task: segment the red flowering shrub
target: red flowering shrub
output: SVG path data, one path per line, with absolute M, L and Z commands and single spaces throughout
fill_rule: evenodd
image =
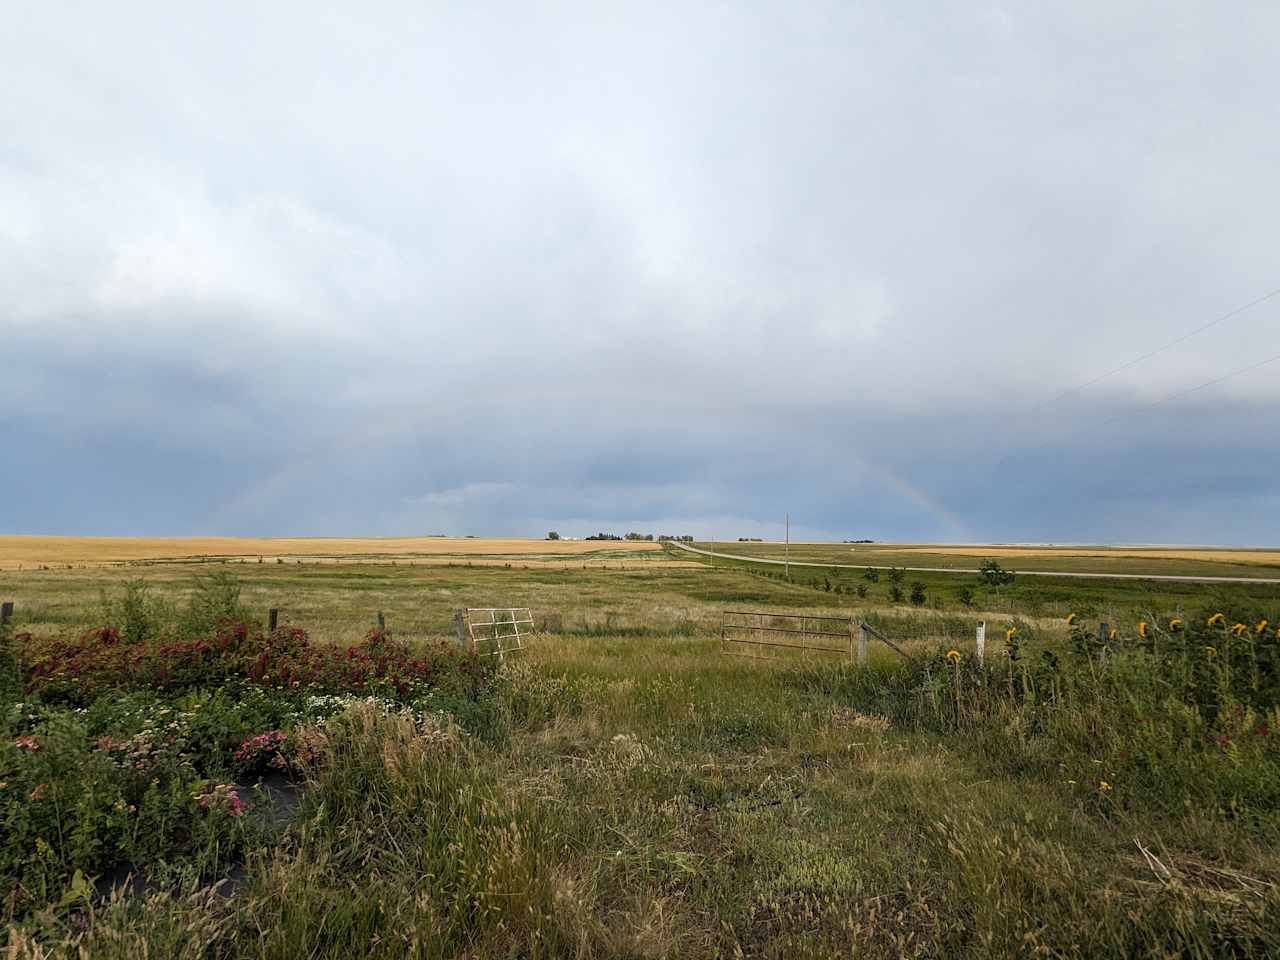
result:
M 233 755 L 233 760 L 238 771 L 245 774 L 257 773 L 270 769 L 284 771 L 290 766 L 285 754 L 287 735 L 283 730 L 272 730 L 245 739 L 235 751 Z
M 372 692 L 407 700 L 415 689 L 429 688 L 474 700 L 489 686 L 493 665 L 444 641 L 414 658 L 407 644 L 392 639 L 388 631 L 374 630 L 360 642 L 345 649 L 311 643 L 304 629 L 288 626 L 269 633 L 250 633 L 244 623 L 224 624 L 211 639 L 172 642 L 147 641 L 133 645 L 120 643 L 118 632 L 110 628 L 93 629 L 72 644 L 53 644 L 32 658 L 25 672 L 27 690 L 52 699 L 86 701 L 105 690 L 135 686 L 174 689 L 238 679 L 275 688 L 301 688 L 330 693 Z
M 375 627 L 369 631 L 364 640 L 357 645 L 358 649 L 365 651 L 376 657 L 407 657 L 409 652 L 408 644 L 394 639 L 389 629 Z

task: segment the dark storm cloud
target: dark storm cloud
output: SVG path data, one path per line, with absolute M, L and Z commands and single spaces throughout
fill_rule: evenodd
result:
M 346 18 L 303 5 L 182 7 L 128 4 L 101 12 L 39 4 L 14 15 L 0 42 L 0 330 L 6 351 L 0 385 L 0 531 L 158 533 L 532 533 L 626 527 L 730 535 L 775 534 L 789 508 L 802 534 L 882 537 L 1257 542 L 1280 538 L 1274 430 L 1280 403 L 1275 364 L 1148 410 L 1151 402 L 1280 352 L 1280 297 L 1094 386 L 1040 407 L 1044 401 L 1280 285 L 1273 238 L 1279 198 L 1274 6 L 1076 4 L 1023 10 L 999 5 L 483 6 L 373 4 Z

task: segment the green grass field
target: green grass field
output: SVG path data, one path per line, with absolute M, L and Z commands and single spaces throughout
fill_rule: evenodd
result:
M 994 545 L 967 547 L 932 545 L 816 543 L 794 543 L 789 547 L 790 560 L 810 563 L 937 568 L 975 569 L 987 557 L 997 558 L 1002 565 L 1011 570 L 1138 575 L 1280 578 L 1280 552 L 1273 549 L 1097 547 L 1014 547 Z M 781 561 L 789 549 L 782 543 L 715 541 L 714 551 Z M 710 542 L 699 542 L 696 547 L 712 549 Z
M 1280 614 L 1274 591 L 1100 582 L 1035 585 L 1077 592 L 1074 607 L 1195 613 L 1221 603 L 1225 623 L 1091 648 L 1094 622 L 1072 637 L 1058 611 L 1071 597 L 1025 597 L 1021 580 L 968 609 L 949 598 L 960 579 L 930 581 L 931 600 L 919 606 L 852 594 L 768 578 L 737 565 L 667 566 L 658 558 L 641 569 L 285 564 L 208 566 L 239 580 L 196 583 L 189 568 L 21 571 L 0 578 L 0 598 L 17 602 L 15 647 L 26 691 L 11 687 L 0 756 L 0 865 L 9 957 L 526 957 L 1275 956 L 1280 949 L 1280 747 L 1275 640 L 1254 630 L 1256 618 Z M 406 688 L 293 687 L 267 676 L 231 671 L 210 653 L 172 643 L 226 608 L 259 623 L 272 606 L 325 650 L 359 642 L 381 611 L 409 657 L 441 656 L 455 606 L 527 605 L 560 621 L 496 674 L 468 680 L 443 669 Z M 743 608 L 864 615 L 907 646 L 910 662 L 880 646 L 863 668 L 832 658 L 759 663 L 724 656 L 718 636 L 721 610 Z M 65 682 L 40 684 L 38 662 L 106 617 L 137 640 L 118 648 L 208 663 L 195 673 L 126 671 L 92 693 Z M 251 737 L 279 730 L 280 765 L 239 759 Z M 985 665 L 971 658 L 973 624 L 995 619 Z M 102 882 L 131 871 L 146 879 L 140 891 L 108 893 Z M 1002 642 L 1006 622 L 1020 630 L 1011 648 Z M 393 647 L 375 637 L 371 664 Z M 1250 628 L 1237 637 L 1227 627 L 1248 615 Z M 149 589 L 124 590 L 141 573 Z

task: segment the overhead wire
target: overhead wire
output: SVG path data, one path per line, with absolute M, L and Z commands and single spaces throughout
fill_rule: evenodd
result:
M 1222 323 L 1280 295 L 1279 287 L 1202 325 L 1140 356 L 1131 359 L 1087 381 L 1068 388 L 1030 408 L 1029 413 L 1037 411 L 1075 393 L 1079 392 L 1125 370 L 1129 369 Z
M 1139 356 L 1125 362 L 1087 381 L 1069 388 L 1029 408 L 1020 414 L 1015 413 L 1015 419 L 1043 409 L 1074 393 L 1081 391 L 1125 370 L 1129 369 L 1222 323 L 1268 301 L 1280 296 L 1280 287 L 1227 312 L 1202 325 Z M 1137 407 L 1106 420 L 1096 426 L 1101 428 L 1139 414 L 1174 400 L 1182 398 L 1265 366 L 1280 360 L 1280 353 L 1182 390 L 1176 391 L 1147 404 Z M 995 462 L 996 469 L 1016 456 L 1014 450 L 1009 450 Z M 1083 428 L 1080 424 L 1071 433 Z
M 1169 401 L 1181 398 L 1203 389 L 1226 381 L 1242 374 L 1247 373 L 1280 360 L 1280 353 L 1273 356 L 1238 369 L 1229 373 L 1204 382 L 1190 388 L 1172 393 L 1155 401 L 1135 408 L 1125 413 L 1105 421 L 1098 426 L 1104 426 L 1121 421 L 1130 416 L 1144 412 Z

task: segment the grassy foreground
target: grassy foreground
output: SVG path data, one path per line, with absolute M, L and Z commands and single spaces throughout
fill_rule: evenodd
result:
M 755 578 L 740 570 L 647 571 L 368 571 L 377 607 L 412 610 L 444 632 L 449 605 L 519 592 L 557 605 L 564 622 L 500 672 L 466 666 L 426 626 L 408 643 L 364 633 L 369 616 L 319 630 L 309 643 L 246 634 L 204 651 L 199 639 L 262 590 L 299 580 L 294 604 L 317 616 L 350 606 L 351 572 L 264 570 L 253 583 L 160 581 L 142 598 L 109 580 L 105 607 L 78 573 L 25 581 L 15 673 L 10 672 L 0 765 L 8 955 L 118 957 L 987 956 L 1275 956 L 1280 949 L 1280 724 L 1276 640 L 1246 595 L 1215 624 L 1199 613 L 1182 628 L 1095 644 L 1092 632 L 1020 624 L 1025 637 L 978 664 L 959 640 L 971 627 L 939 612 L 880 610 L 885 627 L 917 635 L 908 663 L 879 652 L 869 667 L 789 661 L 760 664 L 724 656 L 714 632 L 716 610 L 744 602 L 794 609 L 833 609 L 828 592 Z M 34 669 L 103 614 L 120 621 L 120 641 L 69 654 L 52 674 Z M 106 891 L 100 878 L 132 870 L 147 879 L 143 889 Z M 279 682 L 281 658 L 316 669 L 301 687 Z M 365 673 L 329 669 L 348 643 Z M 82 691 L 93 670 L 112 682 Z

